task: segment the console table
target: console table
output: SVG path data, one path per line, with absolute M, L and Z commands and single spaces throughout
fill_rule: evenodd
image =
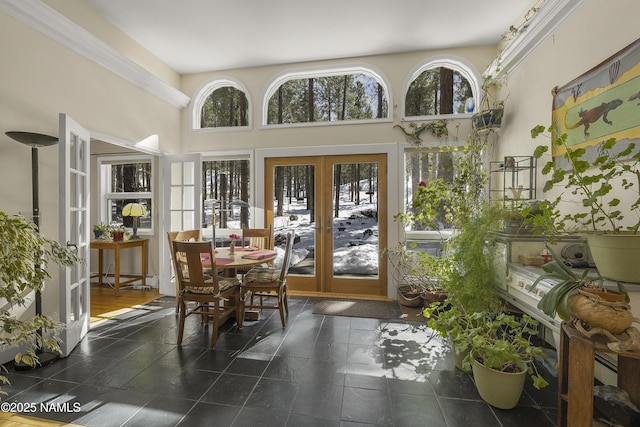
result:
M 114 278 L 114 286 L 115 294 L 117 297 L 121 286 L 141 279 L 142 286 L 145 286 L 148 266 L 148 239 L 138 239 L 118 241 L 106 240 L 97 239 L 90 242 L 90 249 L 98 249 L 99 263 L 98 274 L 90 277 L 99 277 L 99 284 L 103 285 L 103 254 L 104 250 L 114 250 L 114 273 L 107 275 Z M 141 247 L 141 274 L 137 275 L 133 274 L 120 274 L 120 267 L 121 249 Z M 122 281 L 121 278 L 127 278 Z
M 586 337 L 576 330 L 571 324 L 563 323 L 561 327 L 559 371 L 558 410 L 558 426 L 578 427 L 591 426 L 593 417 L 594 369 L 594 359 L 596 351 L 614 354 L 618 356 L 617 386 L 629 393 L 630 401 L 636 405 L 640 405 L 640 353 L 612 351 L 607 345 L 608 340 L 602 336 Z

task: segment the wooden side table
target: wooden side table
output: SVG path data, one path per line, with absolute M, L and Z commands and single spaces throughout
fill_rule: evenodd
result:
M 608 340 L 600 335 L 589 338 L 584 336 L 568 323 L 563 323 L 561 327 L 559 367 L 558 416 L 558 426 L 577 427 L 591 426 L 593 418 L 593 406 L 595 351 L 618 355 L 617 386 L 629 393 L 630 401 L 636 405 L 640 405 L 640 353 L 624 352 L 615 352 L 607 347 Z
M 114 250 L 114 273 L 108 275 L 114 277 L 114 286 L 115 294 L 117 297 L 121 286 L 141 279 L 142 286 L 145 286 L 148 267 L 148 239 L 139 239 L 118 241 L 106 240 L 98 240 L 90 241 L 90 249 L 98 249 L 99 253 L 99 266 L 98 270 L 99 284 L 103 285 L 103 250 Z M 120 274 L 120 255 L 121 249 L 133 248 L 135 247 L 141 247 L 141 274 Z M 120 280 L 124 277 L 127 280 Z

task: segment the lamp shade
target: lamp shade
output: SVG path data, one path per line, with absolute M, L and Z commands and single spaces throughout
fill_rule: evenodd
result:
M 142 205 L 138 203 L 129 203 L 123 207 L 122 214 L 122 216 L 126 216 L 137 217 L 146 216 L 147 212 L 146 208 Z

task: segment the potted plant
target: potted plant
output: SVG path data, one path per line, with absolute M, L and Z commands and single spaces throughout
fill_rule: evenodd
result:
M 547 381 L 539 374 L 534 359 L 546 357 L 541 348 L 532 343 L 532 339 L 537 333 L 536 327 L 538 322 L 525 314 L 521 319 L 505 312 L 504 307 L 495 307 L 489 310 L 470 312 L 452 296 L 446 301 L 432 304 L 424 310 L 423 314 L 427 319 L 427 325 L 449 340 L 455 355 L 456 367 L 467 372 L 473 372 L 475 382 L 481 397 L 493 406 L 503 409 L 510 409 L 516 406 L 522 392 L 527 372 L 531 375 L 534 387 L 541 388 L 548 385 Z
M 443 258 L 440 279 L 442 287 L 448 291 L 468 312 L 484 311 L 500 305 L 500 301 L 494 279 L 494 269 L 496 232 L 500 229 L 502 223 L 501 218 L 502 207 L 497 205 L 486 202 L 473 215 L 465 219 L 461 226 L 447 243 L 446 248 L 446 254 Z
M 448 339 L 452 350 L 454 354 L 455 366 L 459 369 L 470 373 L 470 365 L 464 365 L 464 360 L 469 353 L 470 349 L 470 342 L 465 338 L 468 330 L 479 327 L 483 320 L 484 314 L 477 312 L 471 313 L 467 313 L 463 306 L 457 302 L 454 297 L 449 297 L 443 301 L 436 301 L 428 305 L 423 311 L 423 315 L 427 320 L 427 326 L 437 332 L 443 338 Z
M 93 228 L 94 235 L 96 239 L 100 239 L 103 236 L 109 231 L 109 227 L 108 225 L 101 222 L 98 222 L 100 223 L 94 225 Z
M 0 344 L 12 346 L 27 346 L 15 355 L 15 362 L 35 367 L 38 362 L 37 350 L 46 348 L 53 351 L 60 351 L 56 337 L 39 334 L 38 330 L 57 331 L 62 326 L 46 316 L 37 316 L 29 318 L 18 317 L 11 311 L 12 307 L 27 305 L 32 291 L 41 290 L 45 280 L 52 278 L 44 266 L 54 263 L 67 266 L 79 261 L 76 255 L 71 251 L 63 247 L 57 242 L 44 237 L 38 233 L 35 224 L 26 221 L 23 217 L 10 215 L 0 210 L 0 273 L 0 297 L 6 301 L 6 305 L 0 312 L 0 321 L 1 325 Z M 8 384 L 8 379 L 0 374 L 0 382 Z
M 393 248 L 386 248 L 381 251 L 381 255 L 387 255 L 394 281 L 397 285 L 398 303 L 410 307 L 423 307 L 425 303 L 445 300 L 447 292 L 440 286 L 438 276 L 438 259 L 426 252 L 417 250 L 415 243 L 400 242 Z
M 506 206 L 502 214 L 503 223 L 501 231 L 506 234 L 535 234 L 535 229 L 528 218 L 530 218 L 540 213 L 540 201 L 536 200 L 524 200 L 511 203 Z
M 109 232 L 113 241 L 120 241 L 124 240 L 124 236 L 126 231 L 126 229 L 123 224 L 112 223 L 109 227 Z
M 640 282 L 640 234 L 640 152 L 635 143 L 630 143 L 624 148 L 618 147 L 616 139 L 609 139 L 601 143 L 596 150 L 588 150 L 583 147 L 569 147 L 566 133 L 553 138 L 552 145 L 563 153 L 559 158 L 548 161 L 541 172 L 549 177 L 543 188 L 544 193 L 559 185 L 580 199 L 570 211 L 565 202 L 568 195 L 562 194 L 540 202 L 540 211 L 526 221 L 551 238 L 561 232 L 580 232 L 585 233 L 593 259 L 601 275 L 612 280 L 635 283 Z M 534 150 L 534 157 L 539 158 L 548 151 L 549 146 L 541 145 Z M 530 132 L 534 138 L 545 131 L 544 126 L 537 126 Z M 522 212 L 526 215 L 531 211 L 525 208 Z M 552 125 L 548 130 L 553 133 L 555 129 Z M 560 166 L 561 160 L 566 166 Z
M 536 359 L 546 357 L 541 347 L 534 345 L 531 340 L 538 333 L 536 328 L 538 324 L 536 320 L 525 314 L 520 318 L 508 313 L 501 312 L 494 316 L 490 313 L 483 313 L 477 327 L 468 329 L 460 339 L 469 341 L 470 351 L 464 362 L 471 365 L 475 383 L 481 397 L 492 406 L 502 409 L 511 409 L 517 405 L 523 389 L 526 375 L 530 375 L 533 381 L 533 386 L 538 389 L 545 387 L 548 383 L 539 373 L 535 363 Z
M 551 317 L 555 317 L 556 313 L 563 320 L 568 321 L 572 318 L 577 318 L 592 328 L 602 328 L 615 335 L 623 332 L 631 325 L 634 320 L 629 304 L 629 297 L 625 288 L 621 283 L 617 282 L 618 292 L 609 290 L 603 286 L 603 279 L 599 275 L 595 280 L 589 279 L 587 269 L 579 276 L 572 271 L 565 263 L 548 245 L 547 250 L 551 256 L 552 260 L 542 266 L 545 274 L 539 276 L 534 282 L 531 288 L 532 292 L 541 280 L 551 280 L 556 283 L 549 291 L 544 294 L 538 305 L 543 312 Z
M 471 117 L 473 131 L 480 131 L 490 129 L 496 129 L 501 127 L 502 120 L 504 113 L 504 101 L 497 100 L 496 95 L 502 86 L 502 82 L 491 74 L 486 74 L 483 78 L 483 82 L 481 87 L 482 95 L 480 106 L 480 110 Z M 496 72 L 498 74 L 499 68 Z

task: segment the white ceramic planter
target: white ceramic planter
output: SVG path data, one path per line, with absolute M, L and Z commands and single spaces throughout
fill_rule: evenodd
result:
M 592 257 L 600 274 L 606 278 L 623 282 L 634 283 L 640 283 L 640 234 L 636 235 L 628 234 L 593 234 L 587 235 L 587 240 Z
M 472 365 L 472 370 L 477 389 L 483 400 L 495 407 L 501 409 L 511 409 L 515 407 L 519 401 L 522 393 L 527 372 L 525 365 L 520 373 L 507 373 L 487 368 L 474 359 Z

